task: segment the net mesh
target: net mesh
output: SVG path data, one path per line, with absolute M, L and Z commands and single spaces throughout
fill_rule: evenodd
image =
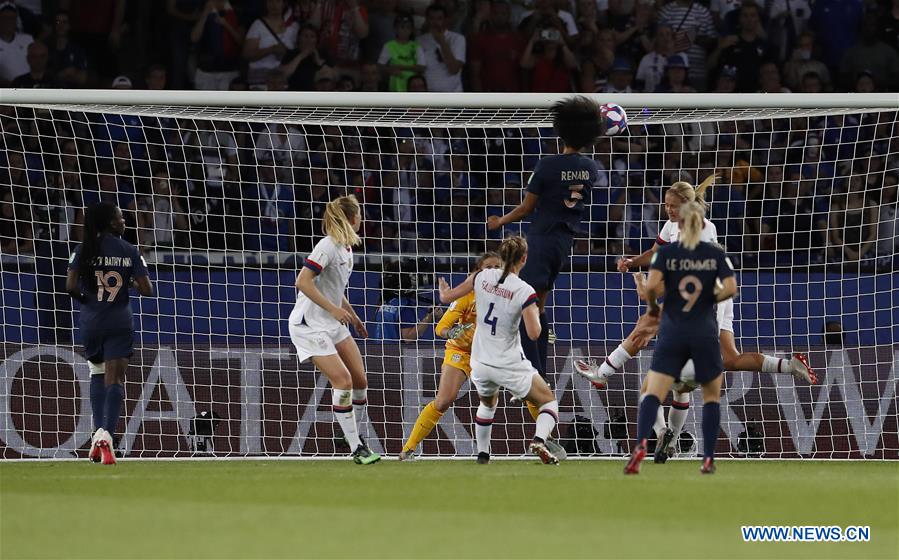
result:
M 134 298 L 136 347 L 126 378 L 126 405 L 117 446 L 128 457 L 190 456 L 199 454 L 325 457 L 346 454 L 331 412 L 327 382 L 309 363 L 299 364 L 286 331 L 296 272 L 320 234 L 324 203 L 340 194 L 355 193 L 364 204 L 363 242 L 347 294 L 372 335 L 359 342 L 369 380 L 368 405 L 360 416 L 361 431 L 374 450 L 397 454 L 425 404 L 433 400 L 445 352 L 433 333 L 434 277 L 460 281 L 478 254 L 497 247 L 502 235 L 527 231 L 527 223 L 492 232 L 485 227 L 487 216 L 505 214 L 521 200 L 522 188 L 539 157 L 560 151 L 545 109 L 273 108 L 73 105 L 2 106 L 4 151 L 0 158 L 2 210 L 0 457 L 85 457 L 90 435 L 89 377 L 75 311 L 63 288 L 69 254 L 80 238 L 84 207 L 101 199 L 117 203 L 125 213 L 128 240 L 139 246 L 151 268 L 156 296 Z M 726 376 L 718 453 L 735 456 L 899 459 L 897 416 L 897 187 L 899 156 L 896 111 L 837 108 L 678 110 L 629 107 L 628 133 L 599 140 L 590 151 L 601 171 L 586 221 L 546 309 L 557 340 L 550 348 L 549 380 L 560 402 L 559 438 L 573 455 L 620 456 L 634 437 L 640 374 L 648 370 L 652 346 L 628 362 L 601 392 L 572 372 L 575 358 L 605 358 L 628 336 L 641 310 L 630 276 L 616 272 L 616 260 L 651 248 L 666 218 L 661 203 L 667 186 L 680 179 L 695 184 L 714 172 L 721 178 L 709 194 L 709 216 L 739 273 L 734 328 L 738 349 L 783 358 L 805 351 L 821 382 L 812 388 L 783 373 L 729 372 Z M 477 399 L 468 383 L 419 450 L 427 457 L 465 457 L 474 453 L 472 421 Z M 534 427 L 527 410 L 501 397 L 492 450 L 495 455 L 521 455 Z M 698 406 L 688 414 L 681 452 L 690 457 L 701 447 Z

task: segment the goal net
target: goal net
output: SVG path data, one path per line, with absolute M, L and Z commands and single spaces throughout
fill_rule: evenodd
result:
M 371 335 L 359 341 L 369 382 L 368 403 L 358 416 L 361 432 L 374 451 L 398 454 L 421 409 L 434 398 L 443 359 L 443 342 L 434 337 L 435 277 L 460 281 L 478 254 L 497 247 L 503 235 L 527 231 L 527 222 L 493 233 L 485 227 L 487 216 L 503 214 L 519 203 L 530 173 L 541 156 L 560 152 L 547 109 L 558 97 L 535 95 L 333 95 L 218 92 L 131 92 L 7 90 L 1 92 L 2 146 L 0 153 L 0 313 L 0 458 L 86 458 L 90 438 L 89 370 L 83 354 L 76 310 L 63 289 L 68 257 L 80 238 L 84 206 L 103 200 L 114 202 L 125 212 L 127 240 L 140 246 L 157 294 L 134 298 L 136 349 L 125 379 L 126 402 L 116 448 L 127 457 L 330 457 L 347 455 L 331 413 L 330 388 L 310 363 L 299 364 L 287 333 L 287 318 L 295 299 L 294 277 L 320 233 L 324 203 L 350 192 L 364 203 L 363 246 L 358 250 L 348 295 Z M 820 382 L 811 387 L 785 374 L 727 371 L 722 400 L 722 426 L 716 450 L 727 457 L 899 459 L 897 408 L 899 309 L 897 193 L 899 138 L 896 95 L 806 96 L 627 95 L 598 98 L 624 105 L 630 118 L 625 134 L 600 138 L 588 151 L 602 171 L 583 228 L 546 307 L 556 342 L 550 346 L 548 379 L 561 405 L 557 436 L 571 456 L 610 457 L 625 454 L 635 434 L 640 381 L 652 358 L 652 345 L 633 359 L 599 391 L 572 372 L 579 357 L 606 358 L 631 331 L 641 310 L 630 275 L 616 272 L 615 260 L 651 248 L 666 218 L 662 203 L 666 187 L 681 179 L 696 184 L 712 173 L 720 177 L 709 193 L 709 216 L 739 273 L 734 328 L 738 349 L 784 358 L 806 352 Z M 419 450 L 424 457 L 469 457 L 475 453 L 472 423 L 478 399 L 468 383 Z M 521 456 L 534 427 L 526 408 L 502 394 L 493 433 L 493 455 Z M 687 417 L 680 456 L 693 456 L 701 446 L 701 407 L 695 405 Z

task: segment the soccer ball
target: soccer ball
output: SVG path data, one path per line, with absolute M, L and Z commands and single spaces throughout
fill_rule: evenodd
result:
M 600 111 L 600 115 L 605 124 L 605 136 L 614 136 L 625 130 L 627 126 L 627 117 L 623 107 L 613 103 L 609 103 L 601 106 Z

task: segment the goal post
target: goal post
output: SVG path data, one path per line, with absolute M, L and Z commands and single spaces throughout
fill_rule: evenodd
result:
M 117 448 L 129 457 L 334 457 L 346 455 L 328 405 L 330 388 L 309 363 L 298 364 L 285 323 L 295 298 L 294 275 L 318 237 L 324 202 L 340 194 L 355 193 L 364 207 L 363 241 L 347 293 L 372 335 L 360 343 L 370 384 L 360 429 L 375 450 L 397 455 L 421 408 L 434 398 L 444 347 L 433 335 L 434 279 L 461 280 L 479 253 L 497 247 L 502 234 L 527 231 L 526 223 L 489 233 L 485 219 L 514 207 L 538 158 L 560 151 L 548 110 L 563 94 L 326 93 L 0 89 L 2 232 L 0 256 L 0 457 L 86 458 L 90 435 L 89 374 L 80 343 L 76 311 L 62 289 L 68 256 L 79 240 L 84 206 L 100 200 L 114 201 L 126 213 L 127 237 L 145 254 L 157 295 L 134 298 L 136 350 L 126 377 L 126 404 Z M 651 247 L 666 217 L 661 205 L 666 187 L 681 179 L 696 184 L 712 173 L 720 177 L 709 193 L 709 216 L 738 271 L 735 332 L 738 349 L 782 357 L 805 351 L 818 372 L 820 386 L 808 387 L 783 374 L 727 372 L 718 452 L 729 457 L 899 459 L 897 396 L 899 338 L 897 188 L 899 177 L 899 94 L 638 94 L 593 96 L 626 108 L 629 129 L 588 149 L 601 171 L 583 229 L 546 308 L 557 340 L 550 348 L 549 380 L 560 402 L 559 436 L 573 457 L 620 457 L 634 436 L 640 375 L 649 368 L 652 346 L 633 359 L 599 392 L 574 374 L 571 363 L 579 357 L 605 358 L 629 333 L 641 311 L 631 277 L 615 271 L 615 260 Z M 477 399 L 468 383 L 420 450 L 425 457 L 469 457 L 474 449 L 472 422 Z M 503 397 L 494 432 L 493 454 L 520 456 L 533 429 L 527 410 Z M 700 406 L 687 418 L 684 457 L 701 448 Z

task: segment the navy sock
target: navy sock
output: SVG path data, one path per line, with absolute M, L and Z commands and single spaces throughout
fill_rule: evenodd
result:
M 539 354 L 537 342 L 531 340 L 528 336 L 524 321 L 520 321 L 520 330 L 521 346 L 526 358 L 530 361 L 533 366 L 542 377 L 544 374 L 542 368 L 542 362 Z
M 702 424 L 704 451 L 704 458 L 713 458 L 720 429 L 720 404 L 717 402 L 709 402 L 704 404 L 702 415 Z
M 660 401 L 655 395 L 647 394 L 640 403 L 638 417 L 638 425 L 637 442 L 638 444 L 649 437 L 653 430 L 653 426 L 657 415 Z
M 536 342 L 539 359 L 541 365 L 537 368 L 542 377 L 546 378 L 548 355 L 548 340 L 549 326 L 547 317 L 545 313 L 540 313 L 541 334 Z
M 111 436 L 114 432 L 121 414 L 124 397 L 124 387 L 120 384 L 111 384 L 106 387 L 105 408 L 104 427 Z
M 104 375 L 91 375 L 90 394 L 90 399 L 93 421 L 93 427 L 95 431 L 103 426 L 106 391 Z

